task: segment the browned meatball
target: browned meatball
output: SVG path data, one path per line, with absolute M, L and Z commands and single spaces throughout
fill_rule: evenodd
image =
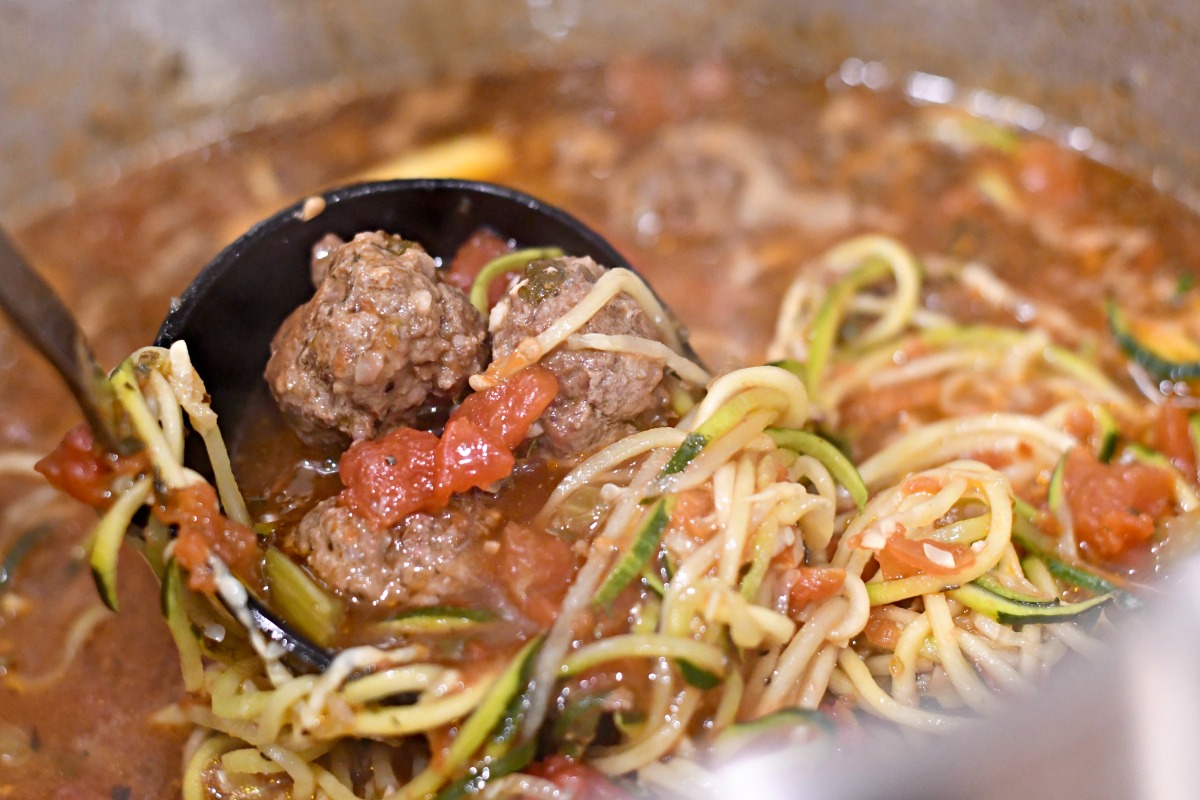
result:
M 610 443 L 634 430 L 633 419 L 665 405 L 666 393 L 662 387 L 665 366 L 660 361 L 637 355 L 587 350 L 571 350 L 561 345 L 541 360 L 541 364 L 554 372 L 559 382 L 559 394 L 540 420 L 546 442 L 559 455 L 579 455 Z M 564 257 L 530 264 L 525 281 L 513 289 L 496 310 L 493 323 L 493 350 L 497 359 L 514 351 L 523 339 L 539 334 L 574 307 L 588 292 L 606 270 L 590 258 Z M 658 328 L 634 299 L 622 293 L 608 302 L 579 332 L 634 336 L 662 341 Z
M 382 528 L 335 497 L 326 499 L 308 513 L 290 537 L 288 548 L 306 560 L 312 572 L 336 592 L 358 600 L 389 605 L 434 605 L 446 603 L 461 595 L 465 587 L 478 587 L 479 577 L 486 567 L 480 561 L 487 551 L 483 545 L 503 523 L 500 513 L 482 510 L 467 496 L 456 498 L 455 504 L 438 514 L 413 513 L 392 528 Z
M 431 257 L 420 246 L 388 233 L 361 233 L 342 245 L 327 237 L 314 253 L 313 276 L 322 279 L 313 298 L 290 314 L 273 339 L 265 375 L 275 399 L 298 434 L 308 442 L 332 442 L 373 437 L 399 425 L 412 423 L 421 409 L 431 403 L 456 397 L 464 388 L 469 377 L 483 369 L 487 361 L 486 322 L 459 289 L 444 282 Z

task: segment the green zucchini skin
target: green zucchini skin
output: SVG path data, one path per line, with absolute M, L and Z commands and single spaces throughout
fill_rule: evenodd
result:
M 487 758 L 469 769 L 467 773 L 446 786 L 434 796 L 434 800 L 459 800 L 476 796 L 487 786 L 488 782 L 521 770 L 532 762 L 536 754 L 536 741 L 530 740 L 514 747 L 503 754 L 493 758 Z
M 1070 450 L 1061 456 L 1052 473 L 1047 494 L 1047 503 L 1051 511 L 1056 515 L 1060 515 L 1063 510 L 1065 500 L 1063 483 L 1064 483 L 1065 466 Z
M 1103 463 L 1109 463 L 1115 454 L 1118 441 L 1119 433 L 1116 421 L 1110 412 L 1102 406 L 1096 406 L 1092 408 L 1093 417 L 1099 430 L 1099 440 L 1097 444 L 1097 459 Z
M 1102 606 L 1114 599 L 1110 593 L 1075 603 L 1066 603 L 1056 600 L 1048 602 L 1025 602 L 1008 599 L 974 582 L 949 591 L 948 595 L 969 608 L 1002 623 L 1018 627 L 1027 624 L 1041 624 L 1071 621 L 1083 613 Z
M 592 602 L 596 606 L 604 606 L 610 604 L 631 581 L 643 572 L 656 550 L 674 509 L 675 501 L 673 496 L 658 499 L 635 534 L 629 548 L 625 551 L 599 588 Z
M 306 570 L 277 548 L 271 547 L 266 551 L 263 564 L 263 575 L 273 604 L 282 615 L 302 632 L 322 646 L 328 646 L 334 638 L 343 618 L 344 611 L 340 601 L 322 588 Z
M 844 321 L 848 305 L 855 294 L 867 286 L 886 277 L 891 271 L 888 262 L 877 256 L 871 256 L 830 288 L 815 316 L 808 337 L 808 357 L 804 378 L 810 397 L 818 397 L 821 379 L 833 358 L 833 353 L 840 329 Z
M 709 438 L 701 433 L 695 432 L 688 435 L 662 470 L 662 475 L 668 475 L 680 472 L 690 463 L 709 442 Z
M 400 635 L 415 634 L 463 633 L 476 630 L 499 619 L 495 613 L 485 610 L 446 606 L 429 606 L 406 610 L 374 625 L 381 632 Z
M 1200 379 L 1200 361 L 1184 362 L 1170 360 L 1156 353 L 1145 343 L 1139 341 L 1130 329 L 1122 311 L 1116 301 L 1110 297 L 1106 303 L 1106 313 L 1111 334 L 1118 345 L 1124 353 L 1155 377 L 1169 379 L 1173 381 Z
M 93 536 L 89 561 L 94 581 L 101 599 L 108 608 L 115 612 L 119 610 L 117 576 L 119 551 L 136 513 L 150 492 L 150 477 L 143 477 L 138 480 L 132 488 L 121 494 L 103 516 Z
M 721 736 L 733 738 L 746 734 L 754 735 L 783 728 L 808 727 L 822 734 L 831 735 L 836 731 L 829 716 L 819 711 L 790 707 L 778 710 L 755 719 L 732 724 Z
M 802 745 L 810 756 L 823 757 L 829 754 L 835 740 L 836 730 L 830 717 L 820 711 L 797 708 L 784 708 L 756 719 L 735 723 L 720 733 L 714 741 L 714 756 L 722 763 L 752 754 L 768 752 L 783 747 L 789 758 L 797 755 L 796 746 Z
M 768 428 L 766 432 L 778 447 L 785 448 L 802 455 L 808 455 L 815 458 L 825 466 L 836 481 L 846 488 L 858 509 L 863 510 L 869 498 L 868 489 L 854 464 L 832 443 L 817 434 L 805 431 L 781 428 Z
M 990 573 L 986 573 L 975 580 L 974 584 L 1009 601 L 1027 604 L 1043 604 L 1056 602 L 1056 598 L 1050 598 L 1045 595 L 1035 596 L 1022 593 L 1007 586 Z
M 452 800 L 479 793 L 488 781 L 518 770 L 532 761 L 536 751 L 536 739 L 530 736 L 517 742 L 524 720 L 528 688 L 533 661 L 542 641 L 540 636 L 527 643 L 506 668 L 484 698 L 459 729 L 459 733 L 441 762 L 436 762 L 414 778 L 397 796 L 405 798 L 430 797 Z M 472 763 L 472 756 L 481 752 L 481 757 Z
M 703 690 L 711 689 L 721 684 L 724 678 L 695 665 L 689 661 L 681 659 L 677 662 L 681 674 L 685 681 L 690 685 Z

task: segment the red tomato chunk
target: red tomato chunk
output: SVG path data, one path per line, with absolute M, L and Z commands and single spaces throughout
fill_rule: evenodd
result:
M 553 624 L 575 572 L 577 560 L 569 543 L 558 536 L 524 525 L 509 523 L 502 532 L 500 554 L 500 573 L 508 588 L 510 596 L 526 616 L 541 627 L 547 629 Z
M 34 468 L 46 477 L 52 485 L 85 504 L 100 509 L 105 509 L 113 502 L 112 485 L 117 476 L 135 476 L 149 471 L 149 460 L 144 450 L 129 456 L 120 456 L 105 452 L 96 445 L 90 428 L 85 424 L 80 424 L 68 431 L 56 449 L 37 463 Z
M 351 507 L 372 517 L 381 525 L 390 526 L 417 510 L 443 508 L 446 498 L 437 499 L 436 484 L 437 471 L 436 454 L 440 441 L 434 434 L 409 428 L 399 428 L 377 439 L 360 441 L 351 446 L 340 459 L 339 470 L 345 489 L 344 496 Z
M 1166 470 L 1139 462 L 1103 464 L 1086 448 L 1076 447 L 1068 454 L 1063 477 L 1064 492 L 1077 538 L 1088 551 L 1103 559 L 1113 559 L 1151 538 L 1154 531 L 1155 520 L 1171 509 L 1174 496 L 1173 478 Z
M 497 258 L 513 251 L 507 240 L 486 228 L 481 228 L 471 235 L 469 239 L 460 246 L 445 273 L 445 281 L 469 293 L 477 276 L 488 263 Z M 489 287 L 488 308 L 497 303 L 510 286 L 518 277 L 517 272 L 496 278 Z
M 1159 408 L 1159 414 L 1152 432 L 1151 444 L 1166 456 L 1174 466 L 1191 479 L 1199 479 L 1197 464 L 1190 431 L 1188 414 L 1183 408 L 1172 404 L 1167 404 Z
M 515 461 L 513 454 L 503 441 L 466 418 L 455 418 L 448 422 L 441 438 L 437 455 L 437 483 L 440 489 L 449 493 L 464 492 L 474 487 L 484 488 L 511 474 Z
M 554 754 L 524 770 L 529 774 L 545 778 L 559 787 L 572 800 L 628 800 L 630 795 L 607 779 L 604 775 L 594 768 L 575 761 L 563 755 Z
M 432 433 L 402 427 L 376 439 L 356 442 L 344 453 L 338 467 L 345 489 L 343 496 L 350 505 L 388 528 L 415 511 L 435 512 L 445 508 L 452 494 L 487 487 L 510 475 L 516 461 L 512 452 L 557 394 L 557 380 L 549 370 L 533 365 L 498 386 L 469 396 L 450 418 L 440 439 Z
M 947 575 L 968 567 L 975 562 L 975 553 L 967 546 L 960 544 L 911 539 L 900 534 L 889 538 L 886 544 L 877 556 L 884 579 L 898 579 L 920 574 Z M 946 553 L 955 562 L 951 568 L 930 559 L 926 547 Z
M 164 505 L 157 510 L 157 515 L 165 524 L 177 526 L 178 531 L 173 556 L 189 573 L 189 585 L 193 590 L 211 592 L 215 590 L 215 582 L 209 567 L 209 555 L 215 554 L 230 567 L 235 574 L 256 584 L 259 572 L 261 552 L 256 533 L 244 526 L 221 515 L 215 489 L 207 483 L 196 483 L 170 492 Z
M 468 419 L 481 429 L 490 432 L 501 440 L 508 448 L 514 448 L 523 440 L 531 426 L 552 402 L 558 391 L 557 379 L 549 369 L 535 365 L 522 370 L 503 383 L 485 391 L 468 396 L 450 417 L 451 421 L 461 418 Z
M 845 569 L 829 567 L 799 567 L 797 576 L 789 590 L 789 605 L 795 614 L 810 604 L 830 599 L 841 592 L 845 579 Z

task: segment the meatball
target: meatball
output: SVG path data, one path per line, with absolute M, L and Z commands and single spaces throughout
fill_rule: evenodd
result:
M 665 406 L 666 393 L 662 386 L 665 366 L 660 361 L 638 355 L 587 350 L 570 350 L 561 345 L 542 359 L 541 364 L 553 371 L 559 382 L 559 394 L 541 418 L 544 440 L 558 455 L 577 455 L 607 445 L 633 430 L 635 418 Z M 575 306 L 586 295 L 605 270 L 590 258 L 563 257 L 530 264 L 526 279 L 504 298 L 493 314 L 493 350 L 497 359 L 514 351 L 525 338 L 538 335 Z M 622 293 L 608 302 L 579 332 L 635 336 L 662 341 L 659 330 L 634 299 Z
M 503 522 L 499 512 L 481 510 L 466 497 L 438 514 L 413 513 L 392 528 L 382 528 L 335 496 L 321 502 L 303 518 L 287 543 L 288 549 L 306 559 L 311 571 L 337 593 L 359 600 L 390 605 L 439 605 L 452 600 L 465 587 L 478 587 L 478 577 L 486 566 L 479 562 L 485 550 L 481 546 Z
M 485 320 L 461 290 L 444 282 L 431 257 L 420 246 L 388 233 L 361 233 L 345 244 L 326 236 L 314 253 L 313 273 L 320 281 L 315 296 L 289 316 L 274 337 L 265 376 L 278 405 L 301 438 L 311 443 L 336 443 L 373 437 L 399 425 L 412 424 L 424 407 L 459 396 L 469 377 L 483 369 L 487 360 Z

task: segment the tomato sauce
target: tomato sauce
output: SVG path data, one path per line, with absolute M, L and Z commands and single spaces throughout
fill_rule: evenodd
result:
M 457 82 L 443 89 L 365 96 L 332 108 L 315 108 L 98 188 L 17 232 L 18 241 L 79 314 L 104 363 L 112 364 L 151 340 L 160 320 L 200 267 L 251 223 L 314 191 L 351 180 L 361 171 L 454 130 L 493 133 L 514 150 L 514 170 L 490 177 L 567 208 L 613 240 L 691 328 L 691 344 L 715 368 L 758 363 L 771 335 L 778 301 L 801 265 L 852 234 L 879 230 L 895 236 L 916 252 L 981 262 L 1033 299 L 1072 310 L 1102 366 L 1120 375 L 1122 361 L 1103 333 L 1102 298 L 1119 295 L 1133 313 L 1152 313 L 1163 297 L 1143 288 L 1181 285 L 1200 258 L 1200 221 L 1172 198 L 1050 142 L 1024 137 L 1013 159 L 985 147 L 958 150 L 931 140 L 928 132 L 947 110 L 910 105 L 901 94 L 834 86 L 821 74 L 799 79 L 793 70 L 715 60 L 688 66 L 630 60 L 597 67 Z M 15 797 L 165 797 L 177 794 L 184 731 L 153 726 L 149 715 L 180 697 L 176 656 L 160 614 L 157 584 L 129 547 L 121 554 L 121 613 L 106 620 L 53 686 L 18 691 L 6 676 L 41 674 L 57 661 L 69 625 L 98 601 L 79 547 L 96 519 L 93 511 L 51 491 L 37 475 L 6 473 L 0 479 L 0 556 L 38 525 L 49 530 L 16 570 L 9 589 L 18 600 L 0 618 L 0 722 L 16 726 L 31 746 L 0 768 L 0 794 Z M 342 490 L 336 466 L 340 453 L 300 445 L 267 408 L 246 431 L 228 431 L 236 471 L 254 517 L 284 531 L 319 501 Z M 0 450 L 31 462 L 51 450 L 78 419 L 70 398 L 46 366 L 0 322 Z M 711 164 L 670 150 L 699 131 L 734 132 L 784 184 L 816 194 L 806 211 L 784 221 L 721 207 L 736 191 L 682 191 Z M 1073 484 L 1113 485 L 1122 507 L 1109 508 L 1098 494 L 1078 493 L 1080 538 L 1103 554 L 1140 542 L 1164 499 L 1163 479 L 1153 469 L 1079 463 L 1068 476 Z M 847 399 L 840 410 L 862 458 L 898 431 L 938 418 L 948 401 L 984 408 L 1006 400 L 984 385 L 951 398 L 935 380 Z M 537 529 L 507 528 L 484 581 L 507 594 L 515 581 L 532 579 L 524 594 L 547 598 L 524 612 L 545 625 L 574 556 Z M 561 474 L 553 463 L 524 464 L 517 450 L 510 490 L 493 504 L 512 521 L 530 520 Z M 934 312 L 982 322 L 1018 324 L 1019 309 L 986 310 L 971 293 L 932 279 L 925 305 Z M 541 769 L 555 783 L 622 796 L 586 768 L 554 761 Z M 464 282 L 501 249 L 498 241 L 471 242 L 451 271 Z M 1114 234 L 1134 230 L 1145 246 L 1070 240 L 1067 234 L 1081 225 Z M 979 187 L 985 170 L 1006 181 L 1021 213 L 995 204 Z M 84 499 L 103 502 L 101 464 L 93 463 L 75 475 Z M 1162 448 L 1176 465 L 1189 466 L 1177 443 L 1180 420 L 1166 412 Z M 201 540 L 228 544 L 234 561 L 251 552 L 246 536 L 225 531 Z M 708 508 L 696 507 L 688 515 L 690 533 L 703 539 Z M 851 209 L 842 221 L 813 222 L 832 205 Z M 1022 408 L 1043 412 L 1048 398 L 1029 395 Z M 867 632 L 884 644 L 893 638 L 882 622 Z M 187 515 L 215 523 L 204 501 Z M 700 218 L 721 221 L 711 229 L 688 227 Z

